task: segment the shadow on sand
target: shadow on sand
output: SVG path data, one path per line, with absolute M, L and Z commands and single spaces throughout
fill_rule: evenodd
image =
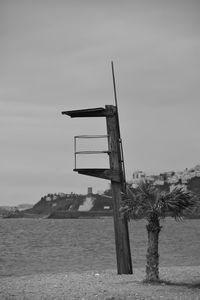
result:
M 184 282 L 174 282 L 166 280 L 160 280 L 157 282 L 149 282 L 144 280 L 142 283 L 144 284 L 155 285 L 159 285 L 163 286 L 167 285 L 170 286 L 184 287 L 194 289 L 192 288 L 199 289 L 200 289 L 200 283 L 199 279 L 197 282 L 188 283 Z
M 182 282 L 176 282 L 166 281 L 164 280 L 160 282 L 162 284 L 174 286 L 180 286 L 190 288 L 195 288 L 200 289 L 200 283 L 199 279 L 197 282 L 190 283 Z

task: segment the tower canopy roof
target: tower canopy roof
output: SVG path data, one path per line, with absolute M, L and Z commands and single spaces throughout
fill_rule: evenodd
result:
M 65 111 L 64 111 L 61 113 L 69 116 L 72 118 L 81 117 L 105 117 L 106 115 L 106 109 L 101 107 L 98 108 L 83 109 L 79 110 Z

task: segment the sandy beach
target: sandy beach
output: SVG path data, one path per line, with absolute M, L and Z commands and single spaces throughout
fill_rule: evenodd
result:
M 78 273 L 43 274 L 23 276 L 18 277 L 12 276 L 0 278 L 0 300 L 8 300 L 13 299 L 21 300 L 58 299 L 62 299 L 73 300 L 77 299 L 88 300 L 92 300 L 96 299 L 103 300 L 146 299 L 178 299 L 182 300 L 195 299 L 200 299 L 200 266 L 180 267 L 160 268 L 160 277 L 163 281 L 163 283 L 152 285 L 144 283 L 143 282 L 145 275 L 144 269 L 134 269 L 134 275 L 117 275 L 115 270 L 107 270 L 102 272 L 94 271 Z

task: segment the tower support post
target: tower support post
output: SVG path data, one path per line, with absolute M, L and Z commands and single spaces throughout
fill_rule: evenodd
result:
M 122 199 L 122 190 L 124 193 L 124 182 L 122 164 L 121 145 L 119 127 L 118 120 L 117 111 L 115 106 L 106 106 L 106 110 L 107 114 L 106 118 L 108 139 L 109 156 L 110 166 L 111 172 L 115 173 L 119 173 L 120 182 L 115 180 L 111 179 L 111 185 L 113 200 L 113 212 L 114 220 L 115 240 L 116 252 L 117 264 L 117 268 L 118 274 L 132 274 L 132 266 L 130 246 L 128 227 L 127 219 L 120 213 L 120 207 Z

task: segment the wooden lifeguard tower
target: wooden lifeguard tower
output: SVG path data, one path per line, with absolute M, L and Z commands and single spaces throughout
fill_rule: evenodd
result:
M 88 135 L 75 137 L 75 166 L 74 171 L 80 174 L 85 175 L 106 179 L 111 181 L 111 185 L 113 202 L 113 211 L 114 221 L 117 267 L 118 274 L 132 274 L 132 266 L 129 236 L 127 219 L 120 213 L 120 204 L 122 200 L 122 192 L 126 194 L 126 184 L 124 163 L 122 143 L 120 134 L 120 130 L 118 112 L 116 92 L 113 63 L 112 62 L 112 70 L 114 89 L 115 101 L 116 105 L 106 105 L 104 109 L 103 107 L 68 111 L 63 111 L 62 114 L 70 116 L 72 118 L 86 118 L 91 117 L 96 118 L 102 117 L 106 118 L 107 131 L 107 135 L 103 135 L 90 136 Z M 77 168 L 76 160 L 76 156 L 80 154 L 94 154 L 105 153 L 109 155 L 109 162 L 110 168 Z M 106 138 L 108 139 L 108 150 L 100 151 L 77 151 L 76 146 L 76 139 L 81 138 Z

